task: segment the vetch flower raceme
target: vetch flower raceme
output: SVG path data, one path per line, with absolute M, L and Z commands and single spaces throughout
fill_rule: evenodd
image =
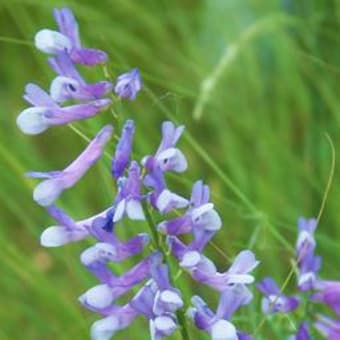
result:
M 111 164 L 111 172 L 116 188 L 112 203 L 95 215 L 76 221 L 63 210 L 56 206 L 55 202 L 65 190 L 75 185 L 101 156 L 113 132 L 111 124 L 103 127 L 80 155 L 63 170 L 46 172 L 29 172 L 28 176 L 45 179 L 34 189 L 33 198 L 38 204 L 44 206 L 56 223 L 43 231 L 39 242 L 46 247 L 57 247 L 88 238 L 96 241 L 81 253 L 80 260 L 84 267 L 96 277 L 99 283 L 91 287 L 79 297 L 79 302 L 86 308 L 101 315 L 102 319 L 95 321 L 91 328 L 91 338 L 95 340 L 110 339 L 116 332 L 129 326 L 137 316 L 142 315 L 148 320 L 152 340 L 159 340 L 179 330 L 184 338 L 188 338 L 184 314 L 185 303 L 181 292 L 175 285 L 173 266 L 181 273 L 181 268 L 189 272 L 196 281 L 210 286 L 220 294 L 220 301 L 216 313 L 211 312 L 200 297 L 193 297 L 194 308 L 189 313 L 198 327 L 208 332 L 213 339 L 250 339 L 247 334 L 239 332 L 231 321 L 232 314 L 241 306 L 250 303 L 252 295 L 246 286 L 255 280 L 250 273 L 259 263 L 252 252 L 248 250 L 241 251 L 228 271 L 220 273 L 214 263 L 203 252 L 206 246 L 222 225 L 222 220 L 210 198 L 210 188 L 200 180 L 194 184 L 190 198 L 167 187 L 167 172 L 183 173 L 188 167 L 187 158 L 177 145 L 185 127 L 176 125 L 169 121 L 162 122 L 162 137 L 157 151 L 146 156 L 139 160 L 133 159 L 132 149 L 136 123 L 130 118 L 124 124 Z M 62 125 L 92 117 L 112 104 L 111 100 L 105 97 L 114 88 L 116 96 L 131 100 L 135 99 L 142 86 L 140 74 L 136 68 L 119 76 L 114 87 L 110 79 L 87 84 L 74 64 L 93 65 L 107 61 L 107 54 L 103 51 L 81 47 L 78 25 L 70 9 L 64 8 L 53 11 L 59 31 L 44 29 L 35 35 L 35 44 L 38 49 L 50 55 L 48 62 L 57 75 L 50 84 L 50 94 L 34 84 L 26 85 L 24 98 L 33 106 L 21 112 L 17 119 L 18 127 L 27 134 L 39 134 L 54 125 Z M 127 228 L 126 219 L 134 222 L 133 234 L 123 241 L 119 236 L 118 228 Z M 126 259 L 133 261 L 137 254 L 140 258 L 126 270 L 117 272 L 112 269 L 111 263 L 120 264 L 122 269 Z M 138 293 L 121 305 L 117 302 L 137 287 Z M 191 242 L 186 243 L 180 238 L 182 234 L 192 234 Z M 151 235 L 139 229 L 147 223 Z

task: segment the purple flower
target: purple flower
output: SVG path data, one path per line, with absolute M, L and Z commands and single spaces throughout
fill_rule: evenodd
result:
M 51 83 L 50 90 L 51 98 L 56 102 L 60 103 L 72 99 L 84 101 L 99 99 L 112 90 L 112 84 L 107 81 L 102 81 L 92 84 L 87 84 L 75 68 L 69 56 L 65 53 L 60 53 L 56 56 L 48 59 L 50 65 L 58 75 Z
M 245 338 L 252 339 L 248 335 L 239 332 L 230 320 L 234 312 L 243 305 L 247 304 L 252 300 L 252 295 L 244 285 L 238 284 L 233 287 L 226 289 L 221 295 L 217 309 L 215 314 L 212 312 L 204 301 L 198 296 L 192 297 L 192 303 L 195 307 L 188 309 L 188 314 L 194 321 L 197 328 L 204 330 L 209 333 L 212 340 L 230 340 L 247 339 Z
M 95 49 L 83 48 L 80 41 L 78 29 L 78 25 L 71 10 L 68 8 L 63 8 L 59 10 L 54 8 L 54 16 L 59 28 L 60 32 L 48 29 L 39 30 L 35 37 L 35 46 L 40 50 L 48 54 L 52 54 L 54 55 L 65 51 L 70 57 L 73 62 L 88 65 L 93 65 L 106 62 L 107 58 L 107 54 L 105 52 Z
M 298 278 L 298 287 L 301 291 L 305 291 L 309 290 L 313 288 L 316 280 L 317 280 L 317 275 L 319 270 L 321 266 L 321 257 L 317 256 L 314 255 L 313 251 L 309 251 L 298 264 L 299 269 Z
M 44 131 L 54 125 L 62 125 L 70 123 L 77 120 L 81 120 L 89 118 L 95 115 L 99 112 L 106 109 L 111 103 L 111 99 L 99 99 L 83 104 L 73 105 L 66 107 L 61 107 L 55 103 L 49 95 L 38 86 L 34 84 L 28 84 L 25 88 L 25 92 L 24 99 L 33 105 L 33 106 L 21 112 L 17 119 L 17 125 L 25 134 L 38 134 Z
M 64 190 L 73 186 L 88 170 L 102 155 L 104 147 L 110 138 L 113 130 L 112 126 L 106 125 L 95 137 L 88 145 L 84 151 L 70 164 L 65 169 L 60 171 L 42 172 L 31 172 L 27 174 L 29 177 L 42 178 L 47 178 L 43 181 L 35 188 L 33 195 L 34 200 L 39 204 L 43 206 L 49 206 L 57 199 Z
M 331 340 L 338 340 L 340 337 L 340 321 L 338 320 L 334 320 L 330 318 L 320 314 L 317 315 L 318 321 L 315 322 L 314 325 L 316 328 L 326 339 Z
M 128 327 L 139 313 L 128 303 L 123 306 L 115 306 L 111 308 L 110 312 L 105 318 L 98 320 L 94 322 L 91 328 L 91 340 L 107 340 L 111 339 L 114 334 L 118 331 Z
M 327 305 L 334 310 L 334 312 L 338 315 L 340 315 L 340 281 L 324 281 L 318 280 L 317 282 L 316 280 L 314 287 L 317 291 L 316 293 L 312 295 L 312 300 L 315 301 L 326 304 Z
M 248 273 L 254 269 L 259 263 L 252 252 L 248 250 L 242 251 L 238 254 L 228 271 L 222 273 L 218 272 L 213 262 L 201 253 L 205 245 L 210 239 L 212 237 L 211 233 L 206 232 L 201 234 L 201 241 L 199 242 L 194 240 L 192 243 L 187 246 L 182 243 L 179 239 L 173 236 L 168 237 L 168 243 L 173 254 L 180 262 L 180 266 L 188 271 L 194 279 L 219 291 L 223 291 L 231 286 L 235 284 L 249 284 L 254 281 L 254 277 Z
M 163 171 L 157 167 L 152 169 L 150 173 L 145 176 L 144 181 L 145 186 L 153 188 L 153 192 L 149 193 L 150 202 L 160 213 L 164 214 L 176 209 L 184 208 L 189 204 L 188 200 L 170 191 L 166 186 Z
M 165 336 L 171 335 L 178 328 L 176 317 L 174 313 L 184 305 L 179 291 L 172 287 L 169 281 L 168 267 L 164 264 L 156 263 L 151 269 L 151 279 L 146 284 L 131 301 L 131 305 L 140 313 L 144 315 L 149 319 L 151 338 L 154 339 L 161 339 Z
M 208 266 L 206 257 L 203 262 L 204 266 L 202 266 L 202 256 L 200 261 L 190 269 L 192 276 L 198 281 L 205 284 L 210 286 L 215 289 L 219 291 L 223 291 L 232 285 L 237 284 L 249 284 L 254 281 L 254 277 L 249 274 L 259 263 L 255 258 L 254 254 L 248 250 L 244 250 L 239 253 L 236 257 L 233 263 L 227 272 L 218 273 L 210 261 Z
M 160 253 L 155 252 L 145 259 L 120 276 L 117 276 L 110 272 L 110 276 L 105 277 L 105 283 L 103 283 L 93 287 L 79 297 L 79 301 L 87 308 L 93 311 L 104 314 L 109 312 L 110 309 L 115 300 L 129 291 L 136 285 L 140 283 L 149 277 L 152 266 L 161 261 L 162 257 Z
M 171 220 L 165 221 L 158 225 L 158 230 L 169 235 L 177 235 L 192 232 L 197 233 L 201 231 L 216 231 L 221 228 L 222 222 L 220 217 L 214 208 L 213 204 L 209 203 L 209 188 L 207 185 L 203 185 L 203 181 L 197 181 L 193 187 L 190 203 L 190 206 L 188 210 L 184 215 Z
M 140 192 L 141 188 L 140 168 L 137 162 L 133 161 L 131 164 L 128 175 L 128 178 L 120 178 L 119 189 L 115 204 L 115 209 L 113 218 L 113 222 L 115 223 L 122 219 L 125 214 L 132 220 L 144 220 L 145 218 L 143 210 L 141 203 L 142 197 Z
M 162 123 L 162 140 L 158 149 L 154 156 L 148 156 L 144 158 L 142 162 L 149 171 L 152 171 L 153 168 L 158 167 L 163 171 L 169 171 L 182 172 L 187 169 L 187 162 L 185 157 L 183 153 L 178 149 L 175 146 L 177 142 L 182 134 L 184 130 L 184 126 L 180 126 L 176 128 L 174 124 L 170 120 Z
M 306 322 L 302 322 L 294 338 L 294 340 L 310 340 L 312 339 L 309 333 L 308 324 Z
M 274 280 L 268 277 L 261 282 L 256 287 L 266 296 L 262 300 L 262 309 L 263 313 L 268 314 L 279 312 L 283 313 L 287 313 L 292 311 L 296 309 L 299 304 L 299 300 L 294 297 L 289 297 L 282 294 L 279 288 Z
M 138 69 L 136 68 L 135 68 L 130 71 L 122 74 L 118 76 L 116 84 L 114 90 L 118 97 L 125 98 L 125 99 L 134 100 L 136 97 L 137 93 L 141 90 L 142 84 L 141 77 Z
M 303 261 L 304 257 L 314 250 L 316 243 L 314 237 L 314 233 L 317 226 L 317 220 L 315 219 L 305 219 L 301 217 L 300 217 L 298 221 L 298 226 L 299 232 L 297 241 L 296 246 L 297 253 L 297 257 L 299 261 Z
M 132 146 L 133 138 L 135 130 L 135 126 L 133 120 L 127 120 L 124 125 L 120 139 L 116 148 L 115 154 L 112 163 L 112 173 L 115 178 L 118 178 L 122 176 L 125 170 L 129 163 L 132 150 Z

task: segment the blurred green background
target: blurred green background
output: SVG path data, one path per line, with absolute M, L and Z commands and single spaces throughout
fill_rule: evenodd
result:
M 243 248 L 251 248 L 262 262 L 256 273 L 257 281 L 269 274 L 282 283 L 290 269 L 296 235 L 296 221 L 299 216 L 316 216 L 319 211 L 331 168 L 332 154 L 326 134 L 330 136 L 337 156 L 340 148 L 339 78 L 340 74 L 340 2 L 335 0 L 156 0 L 76 1 L 0 0 L 0 210 L 0 264 L 1 278 L 0 339 L 87 339 L 91 323 L 97 316 L 83 309 L 76 300 L 79 295 L 95 284 L 95 280 L 79 263 L 79 254 L 91 240 L 56 249 L 43 249 L 39 244 L 39 234 L 54 221 L 31 199 L 35 181 L 24 178 L 24 171 L 61 169 L 85 147 L 85 141 L 69 127 L 56 127 L 38 136 L 25 136 L 16 128 L 15 117 L 27 106 L 22 99 L 24 85 L 32 80 L 47 90 L 54 75 L 47 65 L 45 56 L 32 46 L 34 34 L 41 28 L 55 28 L 52 13 L 53 7 L 70 6 L 76 13 L 84 45 L 103 49 L 110 55 L 110 71 L 116 75 L 137 65 L 141 71 L 145 86 L 135 102 L 124 102 L 117 109 L 123 119 L 132 118 L 136 121 L 135 155 L 138 159 L 154 150 L 160 140 L 160 123 L 166 119 L 173 119 L 186 125 L 186 133 L 180 144 L 188 158 L 190 166 L 185 175 L 170 177 L 172 189 L 188 196 L 193 181 L 202 177 L 212 188 L 213 200 L 223 218 L 224 226 L 207 249 L 207 255 L 215 260 L 220 270 L 226 270 L 230 259 Z M 64 194 L 58 203 L 76 219 L 87 217 L 105 208 L 112 201 L 113 189 L 109 171 L 110 160 L 104 157 L 76 186 Z M 317 233 L 318 251 L 324 258 L 322 277 L 340 280 L 339 263 L 339 228 L 340 170 L 336 165 L 332 184 Z M 298 312 L 290 321 L 278 316 L 265 323 L 256 338 L 270 339 L 283 338 L 297 326 Z M 237 325 L 251 334 L 260 323 L 259 300 L 257 295 L 254 303 L 235 314 Z M 112 117 L 108 111 L 88 121 L 74 124 L 80 131 L 90 138 Z M 187 275 L 182 275 L 180 284 L 188 295 L 199 292 L 215 307 L 216 295 L 209 289 L 194 283 Z M 148 339 L 148 326 L 140 317 L 130 328 L 116 335 L 121 339 Z M 103 79 L 103 69 L 82 69 L 87 80 Z M 123 229 L 126 237 L 145 227 L 131 223 Z M 193 339 L 207 338 L 189 326 Z M 294 292 L 294 278 L 287 287 L 287 292 Z M 106 151 L 113 153 L 113 140 Z

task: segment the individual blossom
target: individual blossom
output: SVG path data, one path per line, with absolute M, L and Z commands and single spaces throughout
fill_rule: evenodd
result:
M 26 175 L 30 177 L 46 179 L 35 187 L 33 195 L 34 200 L 39 204 L 43 206 L 49 206 L 57 199 L 64 190 L 73 186 L 88 170 L 93 165 L 94 165 L 101 156 L 103 152 L 104 147 L 110 138 L 113 130 L 112 125 L 105 125 L 95 137 L 88 145 L 84 151 L 70 164 L 64 169 L 59 171 L 41 172 L 30 172 Z
M 24 133 L 33 135 L 41 133 L 51 126 L 58 125 L 64 125 L 79 120 L 90 118 L 111 105 L 111 99 L 100 99 L 81 104 L 73 105 L 65 107 L 61 107 L 43 90 L 38 86 L 34 84 L 28 84 L 25 88 L 25 92 L 24 99 L 32 105 L 32 107 L 28 108 L 21 112 L 17 118 L 17 125 Z
M 312 295 L 312 300 L 318 302 L 328 305 L 337 315 L 340 315 L 340 281 L 335 281 L 317 280 L 315 283 L 314 288 L 317 292 Z
M 183 153 L 179 149 L 175 147 L 184 130 L 184 126 L 175 127 L 174 123 L 167 121 L 162 124 L 162 139 L 159 147 L 154 156 L 146 156 L 142 161 L 146 168 L 151 172 L 153 168 L 158 167 L 163 171 L 173 171 L 181 173 L 187 169 L 187 161 Z
M 264 295 L 262 302 L 262 309 L 263 313 L 268 314 L 279 312 L 283 313 L 287 313 L 292 311 L 296 309 L 299 305 L 299 300 L 295 297 L 288 297 L 281 293 L 280 289 L 274 280 L 268 277 L 261 282 L 256 286 Z
M 68 54 L 62 52 L 48 59 L 49 63 L 53 70 L 57 73 L 57 77 L 51 82 L 50 91 L 51 98 L 56 102 L 61 103 L 68 100 L 72 100 L 89 101 L 102 98 L 105 95 L 112 90 L 112 83 L 107 81 L 102 81 L 91 84 L 86 83 L 77 70 L 71 60 Z
M 220 298 L 216 312 L 215 314 L 199 296 L 193 296 L 191 300 L 193 305 L 193 307 L 188 310 L 188 314 L 194 321 L 196 327 L 209 333 L 212 340 L 234 340 L 251 339 L 250 336 L 237 330 L 237 329 L 231 321 L 233 313 L 242 306 L 249 304 L 252 299 L 252 295 L 246 287 L 242 284 L 238 284 L 225 290 L 224 290 L 220 297 Z
M 128 303 L 122 306 L 112 306 L 108 313 L 102 313 L 105 317 L 102 319 L 96 321 L 92 324 L 90 333 L 91 335 L 91 340 L 107 340 L 111 339 L 114 334 L 118 331 L 127 328 L 131 324 L 138 314 L 138 312 L 132 307 L 130 303 Z
M 183 215 L 163 222 L 158 225 L 158 230 L 163 233 L 170 235 L 174 235 L 183 234 L 191 232 L 196 233 L 200 231 L 216 231 L 220 229 L 222 224 L 221 218 L 214 208 L 213 204 L 209 202 L 209 187 L 201 181 L 197 181 L 193 187 L 188 211 Z
M 317 314 L 317 320 L 314 324 L 314 326 L 326 339 L 331 340 L 336 340 L 340 339 L 340 320 L 335 320 L 321 314 Z
M 148 197 L 153 207 L 157 209 L 161 214 L 165 214 L 176 209 L 184 208 L 190 203 L 187 199 L 175 193 L 170 191 L 166 186 L 164 175 L 160 168 L 156 167 L 151 170 L 151 172 L 146 175 L 144 179 L 144 185 L 148 187 L 153 188 L 153 192 L 149 192 Z
M 137 311 L 145 316 L 149 321 L 151 338 L 155 340 L 160 340 L 165 336 L 169 336 L 178 328 L 177 319 L 175 313 L 177 310 L 183 307 L 183 303 L 180 292 L 176 289 L 172 287 L 170 283 L 168 269 L 167 265 L 159 263 L 151 268 L 151 278 L 141 289 L 136 296 L 132 299 L 130 303 Z
M 116 276 L 112 271 L 108 277 L 105 277 L 105 281 L 102 283 L 93 287 L 79 297 L 79 301 L 87 308 L 95 312 L 102 313 L 107 313 L 117 298 L 125 294 L 129 291 L 136 285 L 140 283 L 149 277 L 152 266 L 161 261 L 162 257 L 159 252 L 155 252 L 142 260 L 133 267 L 120 276 Z
M 298 272 L 298 287 L 301 291 L 305 291 L 309 290 L 313 288 L 317 279 L 318 273 L 320 269 L 321 265 L 321 257 L 319 256 L 315 256 L 313 251 L 310 251 L 298 264 L 299 271 Z
M 254 254 L 249 250 L 244 250 L 237 255 L 229 269 L 226 271 L 221 273 L 216 270 L 214 270 L 213 266 L 209 266 L 210 270 L 207 271 L 197 266 L 191 269 L 192 276 L 198 281 L 202 283 L 210 286 L 215 289 L 219 291 L 223 291 L 230 286 L 238 283 L 243 284 L 249 284 L 254 282 L 254 277 L 249 274 L 252 270 L 256 268 L 259 263 L 255 258 Z
M 130 161 L 130 157 L 132 152 L 132 146 L 133 138 L 135 130 L 135 126 L 133 120 L 127 120 L 124 125 L 122 131 L 121 136 L 117 145 L 116 149 L 115 154 L 112 161 L 112 173 L 113 177 L 118 178 L 122 176 Z
M 312 218 L 313 219 L 307 219 L 300 217 L 298 221 L 298 229 L 299 231 L 296 246 L 298 262 L 303 261 L 304 257 L 314 250 L 316 243 L 314 237 L 314 233 L 317 226 L 317 220 Z
M 44 53 L 55 55 L 62 52 L 67 53 L 73 62 L 90 66 L 100 63 L 104 63 L 107 59 L 107 55 L 105 52 L 95 49 L 82 47 L 79 35 L 78 25 L 72 12 L 70 9 L 65 7 L 61 9 L 54 9 L 54 16 L 58 26 L 59 31 L 47 29 L 43 29 L 38 32 L 35 37 L 35 46 Z
M 201 253 L 205 244 L 211 239 L 211 234 L 207 233 L 202 233 L 201 236 L 204 241 L 201 243 L 196 241 L 197 248 L 191 245 L 193 244 L 185 245 L 177 238 L 173 236 L 168 237 L 168 243 L 173 254 L 179 261 L 180 266 L 188 271 L 195 280 L 207 285 L 221 292 L 233 285 L 240 283 L 241 284 L 249 284 L 254 281 L 254 277 L 249 274 L 252 270 L 256 268 L 259 263 L 252 252 L 248 250 L 241 251 L 236 257 L 230 268 L 226 271 L 221 273 L 217 271 L 215 264 L 208 258 Z
M 142 87 L 142 83 L 140 74 L 139 69 L 135 68 L 130 71 L 122 74 L 118 76 L 114 90 L 117 96 L 123 98 L 130 100 L 134 100 L 136 98 L 137 94 L 141 89 Z
M 145 218 L 141 202 L 143 198 L 141 194 L 141 183 L 140 168 L 137 162 L 133 161 L 132 160 L 129 170 L 127 178 L 120 178 L 118 193 L 115 203 L 115 209 L 113 217 L 113 222 L 115 223 L 122 219 L 125 214 L 132 220 L 144 220 Z

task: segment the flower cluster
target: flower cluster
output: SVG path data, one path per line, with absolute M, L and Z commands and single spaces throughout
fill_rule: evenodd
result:
M 314 236 L 317 225 L 317 220 L 300 218 L 298 222 L 298 236 L 296 244 L 297 282 L 297 287 L 299 291 L 299 296 L 287 296 L 283 294 L 273 279 L 268 277 L 258 284 L 258 288 L 264 295 L 262 302 L 262 309 L 265 314 L 280 313 L 288 313 L 294 311 L 305 301 L 305 310 L 312 310 L 311 302 L 324 304 L 331 308 L 335 314 L 340 315 L 340 282 L 323 280 L 318 275 L 321 265 L 321 257 L 315 255 L 316 242 Z M 334 320 L 324 315 L 311 312 L 312 324 L 325 338 L 335 340 L 340 338 L 340 320 Z M 309 325 L 305 319 L 301 324 L 295 338 L 297 340 L 305 340 L 311 339 Z
M 131 159 L 135 125 L 131 118 L 124 123 L 112 161 L 111 174 L 116 183 L 116 195 L 111 205 L 97 214 L 79 221 L 73 219 L 54 203 L 64 191 L 75 185 L 89 169 L 99 160 L 113 132 L 111 124 L 103 127 L 78 157 L 62 170 L 46 172 L 30 172 L 27 176 L 44 179 L 35 188 L 32 198 L 55 219 L 56 224 L 45 229 L 41 236 L 41 245 L 48 247 L 57 247 L 89 237 L 95 240 L 94 244 L 82 252 L 80 262 L 98 279 L 99 284 L 89 289 L 79 297 L 80 303 L 86 308 L 102 316 L 91 328 L 91 339 L 109 339 L 119 330 L 127 328 L 138 315 L 143 315 L 149 321 L 151 337 L 157 340 L 174 333 L 179 328 L 185 333 L 185 322 L 179 322 L 179 310 L 185 308 L 181 292 L 174 286 L 175 280 L 171 274 L 168 257 L 172 254 L 179 270 L 184 269 L 198 282 L 209 286 L 220 294 L 217 310 L 214 314 L 199 296 L 192 296 L 192 307 L 188 308 L 187 316 L 192 319 L 197 327 L 209 333 L 212 339 L 250 339 L 249 335 L 237 330 L 231 321 L 234 311 L 251 301 L 252 295 L 247 286 L 255 280 L 250 273 L 259 263 L 251 251 L 245 250 L 238 254 L 228 270 L 220 273 L 214 263 L 203 254 L 204 248 L 222 226 L 222 220 L 210 200 L 209 187 L 200 180 L 193 185 L 190 199 L 168 189 L 166 178 L 168 172 L 183 173 L 188 166 L 185 154 L 176 146 L 184 130 L 183 126 L 176 127 L 172 122 L 167 121 L 162 124 L 162 139 L 156 152 L 145 157 L 140 161 Z M 68 8 L 54 11 L 59 31 L 44 29 L 38 32 L 35 38 L 35 47 L 50 55 L 49 63 L 57 75 L 51 84 L 49 94 L 34 84 L 27 84 L 24 98 L 33 106 L 20 113 L 17 122 L 20 129 L 27 134 L 39 134 L 51 126 L 65 124 L 78 120 L 89 118 L 111 105 L 111 100 L 104 97 L 114 90 L 117 96 L 133 100 L 141 87 L 141 80 L 137 69 L 119 76 L 115 85 L 109 81 L 102 81 L 92 84 L 87 84 L 77 71 L 75 64 L 91 66 L 106 62 L 106 52 L 82 47 L 75 18 Z M 143 226 L 148 225 L 152 233 L 136 233 L 132 238 L 122 241 L 116 232 L 128 219 Z M 110 266 L 111 262 L 119 263 L 138 254 L 143 258 L 133 266 L 121 274 L 114 272 Z M 125 303 L 117 303 L 118 299 L 136 288 L 138 292 Z M 192 234 L 192 241 L 188 243 L 183 242 L 182 234 Z M 160 222 L 154 223 L 154 214 Z
M 22 131 L 27 134 L 38 134 L 55 125 L 63 125 L 75 121 L 89 118 L 108 108 L 112 104 L 112 100 L 106 97 L 113 89 L 118 97 L 130 99 L 134 99 L 141 88 L 141 80 L 137 68 L 118 77 L 115 85 L 109 81 L 101 81 L 94 83 L 87 83 L 80 74 L 75 65 L 80 64 L 88 66 L 93 66 L 105 63 L 107 59 L 107 53 L 96 49 L 82 47 L 79 36 L 78 25 L 71 10 L 67 8 L 54 9 L 54 14 L 59 30 L 42 29 L 35 35 L 35 46 L 41 51 L 49 55 L 48 63 L 56 74 L 50 85 L 49 92 L 45 91 L 36 84 L 29 83 L 25 89 L 24 99 L 32 106 L 21 112 L 17 119 L 17 124 Z

